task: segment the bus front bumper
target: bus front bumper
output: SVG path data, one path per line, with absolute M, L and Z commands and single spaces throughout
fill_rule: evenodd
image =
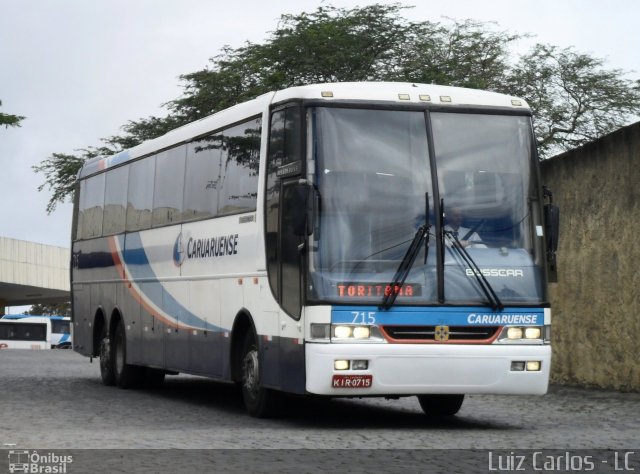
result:
M 410 344 L 368 344 L 306 343 L 306 391 L 313 394 L 340 396 L 365 396 L 439 394 L 500 394 L 543 395 L 547 392 L 551 358 L 551 347 L 547 345 L 496 345 Z M 367 370 L 335 370 L 334 363 L 338 361 L 367 361 Z M 527 362 L 540 362 L 540 371 L 526 370 Z M 524 362 L 525 370 L 513 370 L 523 366 L 518 362 Z

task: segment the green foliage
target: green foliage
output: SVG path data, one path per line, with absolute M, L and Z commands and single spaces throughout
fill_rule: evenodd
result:
M 495 24 L 471 21 L 411 22 L 401 16 L 406 7 L 397 4 L 376 4 L 350 9 L 321 6 L 312 12 L 295 15 L 282 15 L 276 28 L 263 43 L 248 43 L 238 48 L 224 47 L 205 69 L 181 76 L 184 91 L 182 96 L 166 104 L 169 114 L 163 118 L 153 117 L 132 121 L 121 128 L 125 134 L 104 139 L 102 147 L 81 150 L 79 155 L 54 154 L 33 169 L 44 174 L 45 182 L 38 190 L 48 187 L 54 191 L 47 208 L 50 213 L 57 204 L 71 195 L 76 174 L 85 159 L 101 154 L 112 154 L 163 134 L 172 129 L 269 91 L 312 83 L 360 81 L 404 81 L 486 89 L 522 97 L 527 100 L 535 114 L 534 124 L 542 158 L 587 142 L 623 125 L 634 115 L 640 114 L 640 83 L 624 79 L 624 71 L 606 69 L 602 60 L 567 49 L 537 44 L 531 51 L 514 62 L 509 47 L 522 36 L 497 29 Z
M 4 125 L 5 128 L 14 127 L 19 127 L 22 120 L 27 117 L 8 114 L 0 113 L 0 126 Z M 0 100 L 0 106 L 3 104 Z
M 71 307 L 70 300 L 66 302 L 58 303 L 40 303 L 32 305 L 26 314 L 33 315 L 56 316 L 71 316 Z
M 624 79 L 624 72 L 618 69 L 605 69 L 603 60 L 579 53 L 571 48 L 561 49 L 551 45 L 536 44 L 511 71 L 507 87 L 509 93 L 526 98 L 533 111 L 540 154 L 545 157 L 568 150 L 594 140 L 624 125 L 630 117 L 640 112 L 640 81 L 634 82 Z

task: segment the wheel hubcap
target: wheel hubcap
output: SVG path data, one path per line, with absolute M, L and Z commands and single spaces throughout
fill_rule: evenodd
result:
M 257 395 L 259 387 L 259 378 L 258 355 L 255 349 L 247 353 L 243 361 L 243 385 L 245 389 L 254 399 Z

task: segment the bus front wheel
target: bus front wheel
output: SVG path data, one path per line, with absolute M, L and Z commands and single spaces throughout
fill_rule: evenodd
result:
M 429 395 L 418 395 L 417 397 L 420 405 L 424 413 L 428 416 L 452 416 L 458 413 L 464 401 L 464 394 L 431 394 Z
M 247 412 L 252 416 L 260 418 L 267 418 L 276 415 L 279 407 L 280 393 L 261 386 L 260 375 L 260 361 L 256 339 L 250 331 L 246 336 L 243 345 L 241 365 L 241 387 L 243 399 Z

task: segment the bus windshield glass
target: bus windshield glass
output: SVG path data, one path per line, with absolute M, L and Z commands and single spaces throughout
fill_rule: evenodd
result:
M 541 231 L 537 218 L 531 217 L 539 214 L 532 162 L 532 136 L 530 118 L 526 116 L 361 109 L 318 107 L 311 112 L 312 157 L 315 168 L 313 172 L 320 203 L 311 245 L 309 296 L 312 301 L 379 304 L 388 292 L 397 292 L 396 304 L 414 305 L 437 304 L 440 284 L 446 303 L 490 304 L 476 274 L 480 271 L 504 304 L 532 304 L 543 302 Z M 390 283 L 419 226 L 432 224 L 428 241 L 419 252 L 402 288 L 392 288 Z M 451 248 L 455 238 L 472 259 L 472 265 Z M 434 212 L 434 201 L 443 199 L 443 221 Z M 438 251 L 442 251 L 444 268 L 437 270 Z M 428 143 L 428 126 L 432 130 L 433 144 Z M 438 186 L 435 195 L 432 184 L 435 180 Z

